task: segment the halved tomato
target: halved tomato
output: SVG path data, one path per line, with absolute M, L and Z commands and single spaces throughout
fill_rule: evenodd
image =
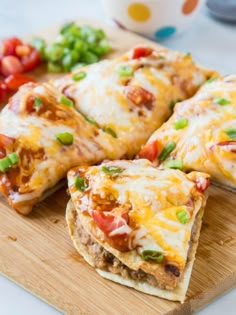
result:
M 24 71 L 24 70 L 23 66 L 18 58 L 14 56 L 10 56 L 10 55 L 2 58 L 1 65 L 1 71 L 4 76 L 7 76 L 11 74 L 20 73 Z
M 24 74 L 17 73 L 15 74 L 9 75 L 5 80 L 6 85 L 9 90 L 11 90 L 15 91 L 22 85 L 29 82 L 35 82 L 35 81 L 32 77 L 24 75 Z
M 27 72 L 32 70 L 38 66 L 41 62 L 41 57 L 39 51 L 38 51 L 35 49 L 33 49 L 29 55 L 25 56 L 22 57 L 21 60 L 23 67 L 24 71 Z

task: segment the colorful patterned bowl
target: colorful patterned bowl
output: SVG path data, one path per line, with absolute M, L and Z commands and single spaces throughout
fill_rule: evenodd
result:
M 111 18 L 122 28 L 137 32 L 152 38 L 160 39 L 164 39 L 181 32 L 188 28 L 191 23 L 199 12 L 201 7 L 205 0 L 102 0 L 103 5 L 107 15 Z

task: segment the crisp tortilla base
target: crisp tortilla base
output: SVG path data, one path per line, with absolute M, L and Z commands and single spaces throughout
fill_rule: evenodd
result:
M 195 228 L 196 230 L 195 234 L 194 239 L 190 248 L 189 255 L 191 258 L 187 263 L 184 271 L 181 280 L 176 288 L 172 290 L 161 289 L 154 287 L 149 284 L 145 282 L 139 282 L 132 279 L 126 279 L 119 275 L 99 269 L 95 269 L 102 277 L 127 286 L 148 294 L 174 301 L 179 301 L 183 304 L 188 287 L 191 275 L 193 264 L 195 259 L 196 249 L 197 249 L 201 226 L 201 217 L 202 211 L 200 210 L 196 218 L 195 224 L 196 224 Z M 72 201 L 70 200 L 67 205 L 66 214 L 66 219 L 68 226 L 70 235 L 76 249 L 91 266 L 95 267 L 93 259 L 89 254 L 85 245 L 81 244 L 80 239 L 77 232 L 76 223 L 77 215 L 76 210 Z

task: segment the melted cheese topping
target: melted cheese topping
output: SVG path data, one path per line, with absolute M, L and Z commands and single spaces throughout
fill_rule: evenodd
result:
M 86 211 L 92 216 L 93 209 L 96 209 L 96 201 L 90 196 L 100 196 L 107 206 L 107 211 L 111 211 L 108 205 L 112 201 L 121 206 L 128 205 L 129 225 L 132 229 L 133 247 L 137 249 L 140 254 L 143 250 L 153 249 L 162 251 L 168 261 L 175 262 L 183 269 L 186 262 L 192 230 L 196 215 L 203 205 L 204 196 L 195 190 L 195 183 L 188 179 L 187 175 L 177 170 L 160 170 L 153 168 L 147 160 L 138 160 L 134 161 L 120 161 L 108 162 L 104 164 L 106 167 L 113 166 L 118 167 L 124 170 L 116 176 L 109 176 L 102 171 L 101 166 L 88 167 L 85 171 L 79 168 L 70 172 L 68 177 L 69 187 L 73 200 L 81 212 Z M 75 175 L 81 172 L 87 179 L 89 187 L 87 192 L 81 192 L 75 188 Z M 179 221 L 176 215 L 179 210 L 186 210 L 190 200 L 199 201 L 193 204 L 193 208 L 189 213 L 189 222 L 184 224 Z M 201 173 L 191 173 L 194 179 L 205 175 Z M 111 235 L 114 236 L 115 232 Z
M 160 146 L 163 147 L 172 140 L 176 143 L 176 147 L 169 156 L 169 159 L 178 158 L 183 160 L 185 170 L 196 170 L 205 172 L 211 175 L 213 179 L 223 184 L 236 187 L 236 139 L 230 138 L 226 132 L 227 129 L 236 128 L 236 76 L 231 76 L 224 79 L 205 84 L 193 98 L 177 105 L 173 115 L 166 124 L 165 124 L 150 137 L 148 144 L 157 139 Z M 188 119 L 188 125 L 183 129 L 175 130 L 173 123 L 183 117 Z M 222 100 L 226 100 L 227 104 L 222 105 L 216 102 Z

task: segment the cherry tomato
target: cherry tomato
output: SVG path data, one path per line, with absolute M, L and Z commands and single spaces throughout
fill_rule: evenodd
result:
M 150 55 L 153 51 L 153 49 L 149 47 L 137 47 L 135 48 L 134 48 L 133 52 L 132 59 L 138 59 L 136 58 L 146 57 Z
M 33 49 L 29 55 L 25 56 L 22 57 L 21 60 L 23 67 L 23 68 L 25 72 L 30 71 L 37 67 L 41 62 L 40 52 L 35 49 Z
M 140 159 L 143 158 L 147 159 L 152 162 L 156 159 L 158 155 L 157 140 L 148 144 L 143 147 L 138 155 L 139 160 Z
M 23 74 L 16 73 L 16 74 L 9 75 L 5 80 L 6 85 L 9 90 L 13 90 L 14 91 L 16 90 L 22 85 L 29 82 L 33 82 L 36 81 L 32 78 Z
M 6 86 L 5 82 L 1 81 L 0 82 L 0 103 L 4 101 L 7 95 L 7 86 Z
M 32 46 L 31 46 L 27 44 L 23 44 L 25 45 L 20 45 L 16 46 L 16 55 L 21 58 L 22 57 L 27 56 L 31 53 L 33 49 Z
M 16 53 L 16 48 L 18 45 L 22 45 L 22 41 L 19 38 L 15 37 L 11 37 L 13 38 L 3 39 L 2 44 L 0 49 L 0 53 L 4 56 L 15 55 Z
M 23 72 L 24 69 L 20 61 L 17 57 L 13 56 L 6 56 L 2 58 L 1 65 L 1 71 L 4 76 L 7 76 L 11 74 L 19 73 Z

